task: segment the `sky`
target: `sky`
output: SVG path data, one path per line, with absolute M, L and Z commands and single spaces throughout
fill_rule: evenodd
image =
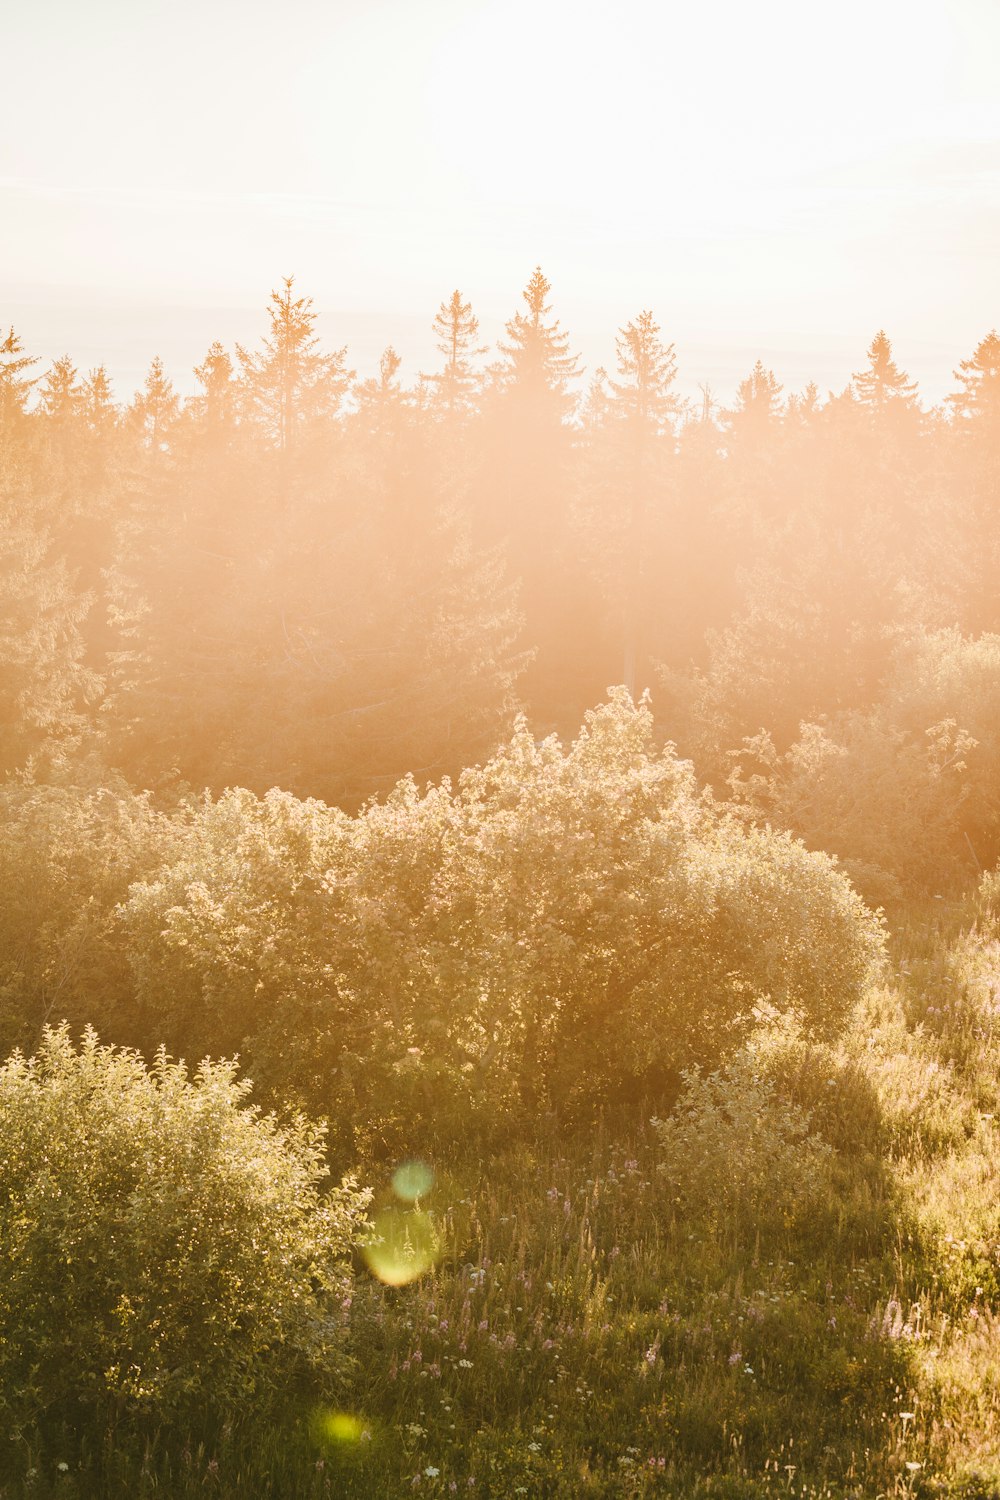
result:
M 814 378 L 822 390 L 843 388 L 879 327 L 888 330 L 898 360 L 936 401 L 952 386 L 951 370 L 1000 319 L 1000 0 L 841 0 L 835 8 L 802 0 L 606 0 L 190 0 L 5 0 L 0 128 L 0 320 L 46 361 L 68 351 L 82 370 L 104 361 L 126 396 L 156 353 L 184 392 L 210 341 L 253 343 L 265 331 L 268 294 L 286 274 L 315 302 L 322 337 L 367 375 L 389 341 L 404 355 L 404 373 L 436 368 L 430 324 L 439 303 L 458 287 L 477 310 L 487 340 L 498 337 L 536 263 L 553 283 L 553 308 L 589 367 L 614 364 L 614 330 L 648 307 L 676 348 L 683 388 L 708 382 L 723 401 L 759 356 L 792 392 Z

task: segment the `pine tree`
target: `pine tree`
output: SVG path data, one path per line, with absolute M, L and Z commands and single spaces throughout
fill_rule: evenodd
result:
M 961 388 L 947 398 L 957 418 L 966 422 L 981 421 L 993 431 L 1000 432 L 1000 336 L 995 329 L 982 339 L 969 359 L 960 362 L 959 369 L 954 372 Z
M 737 404 L 733 414 L 738 419 L 746 419 L 748 425 L 755 427 L 768 426 L 780 416 L 782 388 L 776 379 L 774 372 L 764 367 L 762 361 L 758 359 L 748 377 L 741 381 L 737 389 Z
M 118 414 L 107 370 L 103 365 L 91 370 L 83 382 L 81 399 L 83 413 L 88 426 L 95 435 L 105 436 L 111 432 L 117 423 Z
M 67 423 L 80 413 L 83 393 L 78 378 L 78 373 L 68 354 L 55 361 L 45 377 L 40 389 L 40 406 L 45 415 L 57 422 Z
M 272 291 L 268 313 L 271 328 L 259 352 L 250 352 L 237 344 L 244 409 L 248 420 L 262 431 L 269 443 L 283 455 L 293 452 L 307 429 L 335 417 L 355 375 L 346 368 L 346 347 L 329 354 L 320 353 L 312 298 L 293 296 L 294 277 L 283 278 L 282 290 Z
M 1000 335 L 992 329 L 954 373 L 960 388 L 947 398 L 954 415 L 953 426 L 958 441 L 954 444 L 953 517 L 941 550 L 960 548 L 961 563 L 956 579 L 956 600 L 963 629 L 994 632 L 1000 629 L 1000 428 Z
M 520 581 L 527 642 L 537 647 L 536 657 L 525 678 L 525 697 L 544 725 L 568 729 L 607 680 L 603 665 L 596 665 L 581 623 L 603 630 L 592 609 L 593 589 L 571 521 L 575 488 L 575 429 L 569 422 L 576 400 L 571 384 L 581 372 L 577 357 L 571 352 L 569 336 L 552 316 L 549 300 L 550 284 L 538 267 L 522 292 L 523 307 L 506 323 L 506 337 L 498 344 L 503 359 L 492 367 L 484 411 L 483 467 L 476 488 L 485 538 L 505 544 L 512 576 Z
M 623 645 L 623 681 L 634 697 L 641 668 L 640 637 L 649 635 L 649 552 L 666 504 L 667 466 L 675 448 L 671 424 L 684 410 L 684 403 L 671 388 L 677 373 L 674 348 L 664 344 L 651 311 L 645 311 L 619 331 L 616 341 L 618 379 L 611 379 L 602 440 L 597 443 L 590 471 L 598 483 L 590 504 L 591 552 L 596 554 Z
M 11 326 L 6 336 L 0 344 L 0 432 L 12 432 L 25 413 L 30 391 L 40 377 L 29 378 L 26 372 L 39 362 L 37 357 L 25 354 L 19 337 Z
M 54 555 L 49 534 L 39 522 L 37 498 L 15 479 L 0 477 L 0 774 L 23 765 L 26 757 L 54 748 L 82 729 L 84 705 L 99 692 L 99 678 L 84 665 L 85 648 L 81 627 L 92 601 L 79 590 L 65 559 Z
M 872 412 L 881 413 L 892 403 L 911 408 L 916 404 L 917 384 L 911 381 L 905 372 L 900 371 L 893 358 L 891 344 L 884 330 L 879 330 L 868 349 L 869 364 L 867 369 L 853 375 L 852 382 L 857 401 Z
M 618 414 L 630 425 L 645 433 L 658 433 L 684 410 L 684 403 L 670 388 L 676 376 L 676 359 L 673 345 L 665 345 L 660 338 L 660 329 L 650 311 L 645 311 L 620 330 L 616 338 L 619 379 L 609 381 L 615 395 Z
M 138 392 L 129 409 L 129 420 L 139 434 L 145 447 L 155 453 L 162 449 L 171 426 L 177 419 L 179 408 L 179 399 L 174 391 L 172 383 L 165 372 L 161 358 L 157 356 L 153 359 L 142 390 Z
M 378 410 L 392 409 L 399 401 L 402 395 L 398 375 L 403 360 L 390 344 L 383 352 L 380 358 L 378 376 L 360 383 L 355 392 L 360 407 Z
M 441 303 L 432 325 L 437 348 L 446 360 L 443 372 L 426 378 L 436 386 L 439 402 L 448 413 L 466 412 L 472 407 L 479 380 L 472 363 L 473 358 L 486 352 L 486 347 L 478 344 L 479 322 L 473 313 L 471 303 L 463 301 L 460 291 L 455 290 L 449 300 Z
M 581 374 L 577 357 L 569 352 L 569 334 L 560 329 L 559 321 L 547 321 L 552 309 L 546 300 L 552 287 L 537 266 L 522 294 L 527 312 L 517 312 L 505 326 L 508 341 L 498 346 L 506 361 L 497 372 L 501 388 L 537 404 L 550 406 L 560 420 L 568 415 L 574 403 L 568 385 Z
M 194 419 L 196 426 L 205 434 L 217 434 L 232 428 L 235 416 L 236 397 L 232 360 L 220 342 L 214 341 L 210 347 L 202 363 L 193 369 L 201 388 L 200 393 L 189 400 L 185 409 Z

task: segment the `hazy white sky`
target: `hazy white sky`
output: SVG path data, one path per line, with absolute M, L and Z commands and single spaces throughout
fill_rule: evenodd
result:
M 843 386 L 877 328 L 887 327 L 900 360 L 939 397 L 954 366 L 1000 318 L 1000 0 L 755 0 L 618 0 L 283 0 L 4 0 L 0 131 L 0 317 L 46 358 L 68 350 L 84 368 L 106 359 L 124 392 L 158 351 L 182 388 L 211 338 L 252 340 L 265 326 L 263 307 L 279 276 L 292 273 L 322 311 L 322 332 L 365 371 L 391 338 L 414 373 L 434 360 L 428 327 L 438 303 L 457 286 L 472 299 L 488 336 L 496 335 L 536 262 L 553 281 L 555 308 L 589 365 L 612 361 L 614 328 L 649 306 L 676 347 L 686 387 L 709 378 L 723 396 L 760 353 L 791 390 L 813 375 L 821 385 Z

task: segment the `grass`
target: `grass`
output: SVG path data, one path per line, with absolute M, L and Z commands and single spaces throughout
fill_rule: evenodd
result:
M 359 1265 L 351 1313 L 354 1368 L 340 1390 L 291 1392 L 284 1412 L 236 1419 L 220 1431 L 134 1434 L 105 1442 L 53 1428 L 43 1446 L 9 1442 L 3 1496 L 340 1497 L 420 1496 L 637 1497 L 946 1497 L 969 1500 L 1000 1496 L 1000 988 L 1000 950 L 990 924 L 976 928 L 972 909 L 939 903 L 894 925 L 891 976 L 867 997 L 837 1048 L 811 1049 L 794 1038 L 761 1053 L 760 1064 L 824 1147 L 794 1161 L 771 1146 L 782 1117 L 761 1112 L 726 1140 L 726 1110 L 704 1116 L 719 1151 L 690 1158 L 690 1171 L 663 1172 L 663 1143 L 653 1126 L 619 1139 L 609 1123 L 593 1139 L 512 1147 L 489 1161 L 436 1163 L 435 1183 L 414 1211 L 431 1217 L 437 1244 L 434 1268 L 407 1286 L 385 1286 Z

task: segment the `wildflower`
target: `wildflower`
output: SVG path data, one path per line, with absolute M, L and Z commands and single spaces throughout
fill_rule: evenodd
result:
M 423 1472 L 426 1477 L 431 1478 L 435 1478 L 440 1474 L 440 1470 L 437 1466 L 429 1465 L 425 1467 Z
M 741 1351 L 737 1350 L 729 1355 L 728 1362 L 729 1366 L 733 1367 L 739 1364 L 742 1358 Z
M 529 1452 L 541 1452 L 541 1445 L 537 1441 L 533 1441 L 527 1445 Z
M 64 1461 L 58 1463 L 57 1468 L 60 1473 L 67 1473 L 69 1470 L 69 1464 Z
M 459 1367 L 465 1369 L 471 1369 L 474 1363 L 470 1360 L 462 1358 L 458 1362 Z

